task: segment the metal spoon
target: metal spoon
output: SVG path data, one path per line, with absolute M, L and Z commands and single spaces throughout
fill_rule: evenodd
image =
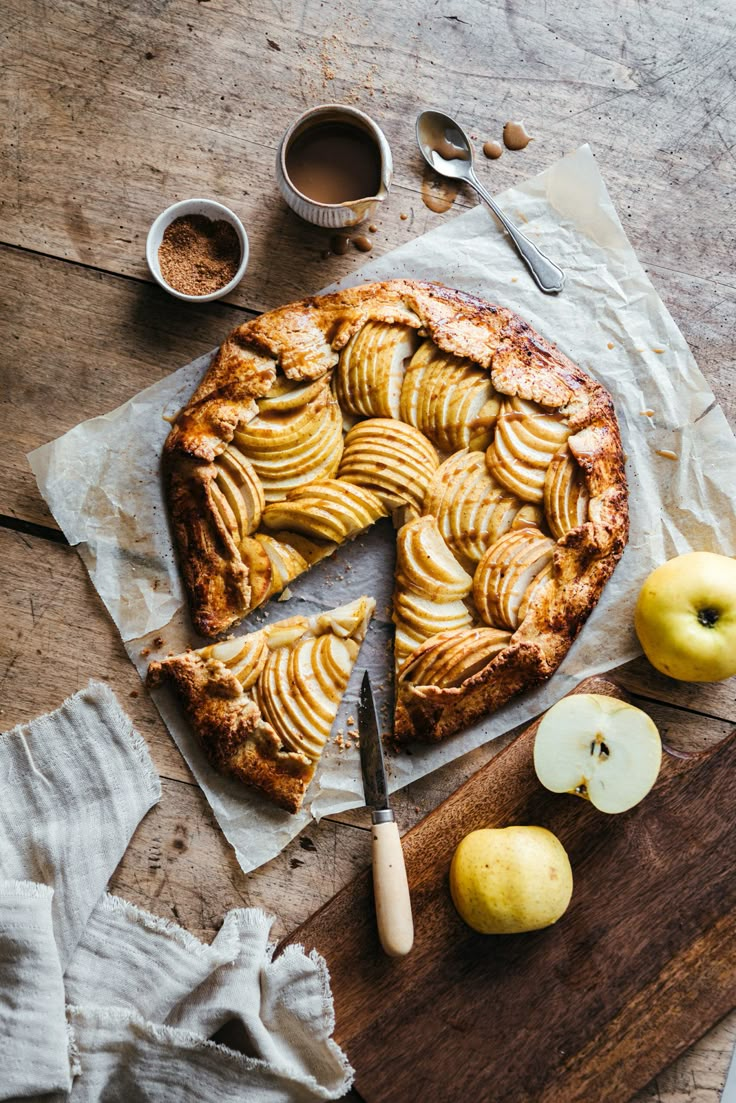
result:
M 478 179 L 473 168 L 473 155 L 470 141 L 460 125 L 449 116 L 437 111 L 427 110 L 418 115 L 416 126 L 416 137 L 419 148 L 424 158 L 431 168 L 446 177 L 467 182 L 488 205 L 512 239 L 519 253 L 541 290 L 546 293 L 559 293 L 564 287 L 565 273 L 551 261 L 515 226 L 510 222 Z

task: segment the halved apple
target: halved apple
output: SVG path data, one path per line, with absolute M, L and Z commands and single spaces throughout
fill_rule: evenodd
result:
M 487 452 L 487 461 L 490 474 L 514 494 L 528 502 L 543 502 L 545 475 L 554 455 L 566 441 L 571 431 L 560 413 L 515 396 L 504 397 L 496 424 L 494 439 Z
M 402 383 L 407 363 L 413 354 L 418 342 L 415 330 L 409 326 L 368 321 L 349 341 L 341 355 L 335 379 L 336 393 L 343 409 L 358 415 L 398 418 Z
M 624 812 L 638 804 L 653 787 L 660 769 L 662 752 L 660 736 L 652 719 L 643 711 L 619 699 L 597 694 L 573 694 L 557 702 L 543 717 L 535 737 L 534 762 L 536 774 L 543 786 L 553 792 L 574 794 L 589 800 L 598 810 L 613 814 Z
M 473 597 L 480 616 L 487 624 L 515 631 L 520 623 L 520 611 L 526 592 L 552 560 L 555 543 L 532 526 L 525 526 L 519 529 L 508 532 L 489 548 L 479 563 L 473 582 Z
M 310 538 L 332 541 L 338 544 L 357 535 L 387 513 L 380 499 L 370 491 L 346 481 L 325 479 L 311 482 L 306 486 L 291 491 L 285 500 L 267 506 L 262 517 L 263 526 L 272 530 L 285 529 L 303 534 Z
M 337 477 L 367 488 L 376 494 L 388 509 L 395 509 L 405 504 L 410 506 L 416 515 L 420 515 L 426 490 L 439 462 L 435 449 L 419 430 L 400 421 L 386 418 L 375 418 L 359 422 L 350 430 L 345 438 L 342 458 Z

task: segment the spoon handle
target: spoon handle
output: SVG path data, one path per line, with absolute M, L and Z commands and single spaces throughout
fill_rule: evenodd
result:
M 473 174 L 467 178 L 478 194 L 488 205 L 511 237 L 518 251 L 541 290 L 546 293 L 555 294 L 563 290 L 566 276 L 563 271 L 543 254 L 502 212 L 490 194 Z

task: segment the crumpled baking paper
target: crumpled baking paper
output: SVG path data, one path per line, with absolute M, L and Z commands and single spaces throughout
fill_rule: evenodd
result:
M 639 263 L 612 204 L 589 147 L 583 146 L 533 179 L 498 196 L 498 203 L 567 274 L 566 290 L 556 298 L 540 294 L 512 246 L 484 207 L 478 207 L 364 266 L 339 285 L 403 276 L 436 280 L 512 308 L 608 388 L 613 395 L 623 437 L 631 497 L 631 538 L 624 556 L 582 634 L 551 681 L 448 741 L 389 758 L 391 788 L 397 789 L 542 712 L 581 679 L 631 660 L 639 651 L 632 625 L 633 608 L 640 584 L 652 568 L 667 558 L 696 548 L 736 555 L 736 489 L 724 474 L 736 470 L 736 440 L 684 340 Z M 178 370 L 109 414 L 87 421 L 28 456 L 42 493 L 70 543 L 76 545 L 141 677 L 151 659 L 201 644 L 191 629 L 170 535 L 159 475 L 159 458 L 171 421 L 209 365 L 211 353 Z M 363 804 L 358 749 L 329 744 L 303 810 L 293 817 L 210 768 L 172 695 L 161 689 L 153 694 L 166 724 L 207 797 L 244 870 L 251 870 L 277 854 L 311 819 Z M 369 668 L 388 728 L 391 702 L 390 605 L 395 538 L 389 522 L 383 523 L 292 584 L 289 602 L 273 601 L 237 628 L 238 635 L 285 616 L 322 610 L 368 592 L 377 598 L 377 611 L 334 729 L 351 732 L 362 668 Z

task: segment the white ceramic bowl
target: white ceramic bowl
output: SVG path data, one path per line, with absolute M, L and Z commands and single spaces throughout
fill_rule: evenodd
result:
M 249 257 L 249 246 L 247 234 L 239 218 L 230 209 L 215 201 L 203 198 L 195 198 L 178 202 L 165 209 L 155 220 L 149 230 L 146 243 L 146 259 L 152 275 L 159 285 L 173 296 L 188 302 L 209 302 L 223 297 L 233 291 L 245 274 Z M 225 220 L 233 226 L 238 236 L 241 250 L 241 262 L 233 278 L 221 288 L 208 294 L 196 295 L 185 294 L 172 287 L 162 276 L 159 263 L 158 253 L 165 230 L 176 219 L 188 215 L 202 215 L 213 220 Z

